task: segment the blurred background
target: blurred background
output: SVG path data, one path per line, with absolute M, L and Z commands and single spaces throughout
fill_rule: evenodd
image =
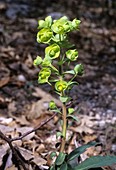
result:
M 8 116 L 10 114 L 18 115 L 27 113 L 30 109 L 30 105 L 41 98 L 33 95 L 34 88 L 39 86 L 37 82 L 37 76 L 39 69 L 33 66 L 33 61 L 37 55 L 43 55 L 44 46 L 36 42 L 37 26 L 39 19 L 43 19 L 50 14 L 55 19 L 65 15 L 71 19 L 76 18 L 81 20 L 80 31 L 72 33 L 70 35 L 71 42 L 75 43 L 79 54 L 78 63 L 84 64 L 85 72 L 82 78 L 78 77 L 76 79 L 80 84 L 79 86 L 72 89 L 70 94 L 73 99 L 73 106 L 78 110 L 79 108 L 79 113 L 83 115 L 93 116 L 97 121 L 96 130 L 101 129 L 100 133 L 105 133 L 106 136 L 100 135 L 100 140 L 104 142 L 108 143 L 107 152 L 115 153 L 116 151 L 115 137 L 116 105 L 116 51 L 115 47 L 116 43 L 116 0 L 68 0 L 27 0 L 0 0 L 0 115 Z M 49 86 L 45 85 L 41 87 L 46 91 L 54 95 Z M 14 105 L 16 109 L 13 109 Z

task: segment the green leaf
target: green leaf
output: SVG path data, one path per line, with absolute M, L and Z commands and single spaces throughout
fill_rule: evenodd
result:
M 61 151 L 56 159 L 55 164 L 57 165 L 61 165 L 64 161 L 66 156 L 67 155 L 62 152 Z
M 74 108 L 68 108 L 68 113 L 69 115 L 73 113 L 74 113 L 75 109 L 74 111 Z
M 48 109 L 53 112 L 60 113 L 61 114 L 60 110 L 58 109 L 54 109 L 50 110 L 52 109 Z
M 81 156 L 79 155 L 86 151 L 87 148 L 94 146 L 97 144 L 99 144 L 93 141 L 92 141 L 90 142 L 89 142 L 86 144 L 77 148 L 70 153 L 67 157 L 67 160 L 70 161 L 77 157 Z
M 74 168 L 72 169 L 75 170 L 88 170 L 90 168 L 96 168 L 104 166 L 109 166 L 113 164 L 116 164 L 116 156 L 94 156 L 92 157 L 87 159 L 80 164 Z
M 78 118 L 73 115 L 67 115 L 67 118 L 71 118 L 78 122 Z
M 51 159 L 57 155 L 56 152 L 51 152 L 50 155 L 50 159 Z
M 55 170 L 55 168 L 56 167 L 52 166 L 51 165 L 50 170 Z
M 67 170 L 73 170 L 70 164 L 67 164 L 68 168 L 67 166 Z
M 69 98 L 70 97 L 65 96 L 64 98 L 64 96 L 60 96 L 60 101 L 63 103 L 67 102 Z
M 74 70 L 70 70 L 65 72 L 67 74 L 71 74 L 75 75 L 75 74 Z
M 56 138 L 63 136 L 61 132 L 57 132 L 56 134 Z
M 67 170 L 67 166 L 66 162 L 62 164 L 60 168 L 60 170 Z

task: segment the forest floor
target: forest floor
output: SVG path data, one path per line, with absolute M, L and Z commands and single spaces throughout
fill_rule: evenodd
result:
M 0 130 L 6 135 L 12 138 L 16 137 L 38 126 L 42 122 L 51 117 L 53 115 L 48 110 L 48 104 L 50 100 L 54 100 L 59 107 L 60 103 L 57 97 L 48 85 L 38 85 L 37 80 L 39 69 L 33 66 L 33 61 L 37 55 L 43 55 L 44 46 L 36 42 L 37 26 L 37 21 L 49 15 L 55 18 L 66 15 L 71 19 L 76 18 L 80 19 L 82 23 L 79 32 L 75 32 L 70 35 L 71 41 L 76 44 L 79 54 L 78 62 L 84 64 L 85 71 L 82 78 L 78 77 L 75 79 L 79 82 L 79 86 L 76 86 L 71 90 L 70 95 L 73 99 L 73 103 L 72 105 L 76 110 L 75 114 L 79 120 L 77 123 L 73 122 L 68 130 L 68 138 L 70 138 L 67 148 L 67 152 L 69 152 L 75 147 L 74 142 L 75 140 L 79 146 L 90 141 L 95 140 L 100 142 L 104 145 L 88 151 L 83 157 L 84 160 L 87 156 L 102 154 L 101 155 L 111 154 L 115 156 L 116 152 L 116 103 L 116 57 L 115 44 L 116 40 L 115 17 L 115 2 L 106 0 L 102 1 L 94 2 L 92 0 L 84 1 L 79 0 L 79 1 L 72 0 L 68 2 L 64 0 L 58 2 L 50 0 L 40 0 L 39 2 L 35 0 L 29 1 L 24 0 L 16 1 L 7 0 L 3 1 L 1 0 L 0 3 Z M 59 122 L 59 116 L 56 116 L 44 126 L 41 127 L 38 131 L 34 132 L 27 136 L 22 140 L 15 142 L 20 152 L 26 160 L 31 160 L 30 169 L 36 165 L 36 169 L 47 169 L 48 159 L 48 154 L 55 149 L 56 140 L 55 133 L 61 129 Z M 11 168 L 17 170 L 10 158 L 11 152 L 7 153 L 8 149 L 8 145 L 4 140 L 0 140 L 0 167 L 7 170 Z M 7 155 L 4 160 L 4 155 Z M 111 169 L 115 169 L 112 166 Z

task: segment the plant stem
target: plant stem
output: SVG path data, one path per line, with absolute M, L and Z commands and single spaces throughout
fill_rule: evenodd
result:
M 63 122 L 62 131 L 62 135 L 63 135 L 61 143 L 60 152 L 64 152 L 66 140 L 66 136 L 67 122 L 67 118 L 66 120 L 67 113 L 65 104 L 63 104 L 62 109 L 62 118 Z

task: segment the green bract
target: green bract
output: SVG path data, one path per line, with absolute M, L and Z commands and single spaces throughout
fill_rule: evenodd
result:
M 74 68 L 75 73 L 79 75 L 83 75 L 84 69 L 83 65 L 81 64 L 77 64 Z
M 47 83 L 48 82 L 48 78 L 49 78 L 51 74 L 51 70 L 48 68 L 42 68 L 39 73 L 39 75 L 38 82 L 42 84 L 43 83 Z
M 45 67 L 50 67 L 51 65 L 51 59 L 47 57 L 45 57 L 42 63 L 42 66 Z
M 53 44 L 49 46 L 45 49 L 45 52 L 46 56 L 51 58 L 52 59 L 58 58 L 60 54 L 60 49 L 59 45 L 55 44 Z
M 51 16 L 49 16 L 45 18 L 45 22 L 44 20 L 39 20 L 38 23 L 39 24 L 38 28 L 40 29 L 44 28 L 48 28 L 51 27 L 52 21 L 52 20 Z
M 69 60 L 74 61 L 78 58 L 78 52 L 75 48 L 74 50 L 69 50 L 66 52 L 66 56 Z
M 62 91 L 66 90 L 67 86 L 68 88 L 68 83 L 66 81 L 60 80 L 59 82 L 58 80 L 55 84 L 55 89 L 59 92 L 64 92 Z
M 37 66 L 41 64 L 42 62 L 42 58 L 39 56 L 37 56 L 33 63 L 36 67 Z
M 51 28 L 52 28 L 52 29 L 55 33 L 62 34 L 66 33 L 70 31 L 70 26 L 71 28 L 70 22 L 69 22 L 67 17 L 65 16 L 59 19 L 60 20 L 54 21 L 54 22 Z
M 47 28 L 44 28 L 40 30 L 37 35 L 37 42 L 41 43 L 39 42 L 43 43 L 48 44 L 52 38 L 53 34 L 54 33 L 50 30 L 52 29 Z
M 56 109 L 57 108 L 55 102 L 53 101 L 52 100 L 49 104 L 49 108 L 52 109 Z
M 81 21 L 76 19 L 75 18 L 72 22 L 72 26 L 74 30 L 79 28 Z

